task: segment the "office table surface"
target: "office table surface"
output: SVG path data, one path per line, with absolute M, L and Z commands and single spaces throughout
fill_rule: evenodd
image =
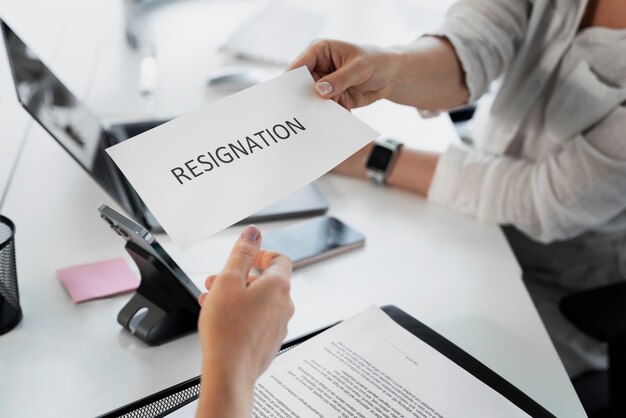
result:
M 353 314 L 372 305 L 395 304 L 415 316 L 495 370 L 560 417 L 584 416 L 566 375 L 520 279 L 520 271 L 499 229 L 466 219 L 403 192 L 374 187 L 362 181 L 328 175 L 317 182 L 331 204 L 330 212 L 367 235 L 367 247 L 295 272 L 292 283 L 296 313 L 290 325 L 290 338 Z M 156 348 L 149 348 L 121 329 L 115 317 L 130 295 L 74 305 L 54 274 L 61 267 L 125 255 L 122 240 L 99 219 L 95 207 L 110 200 L 43 131 L 32 129 L 3 211 L 17 223 L 17 260 L 24 319 L 17 328 L 0 338 L 0 416 L 93 416 L 199 374 L 200 354 L 196 333 Z M 241 227 L 233 227 L 182 253 L 164 237 L 159 238 L 200 287 L 206 274 L 218 271 Z M 265 232 L 294 221 L 263 224 Z
M 356 313 L 370 305 L 394 304 L 410 313 L 482 361 L 560 417 L 585 416 L 547 334 L 520 279 L 520 270 L 499 229 L 459 216 L 401 191 L 374 187 L 362 181 L 327 175 L 317 183 L 330 202 L 330 212 L 367 235 L 367 247 L 294 272 L 292 294 L 297 311 L 290 325 L 290 338 Z M 19 281 L 24 319 L 12 332 L 0 337 L 0 416 L 94 416 L 198 374 L 200 353 L 196 334 L 151 349 L 124 332 L 116 321 L 117 313 L 131 296 L 127 295 L 74 305 L 54 273 L 60 267 L 124 256 L 123 243 L 99 218 L 95 209 L 100 202 L 113 203 L 39 127 L 34 125 L 26 136 L 26 142 L 2 210 L 17 224 L 17 254 Z M 209 98 L 196 90 L 204 75 L 189 74 L 172 90 L 174 73 L 163 67 L 158 100 L 143 110 L 140 101 L 107 97 L 101 85 L 126 61 L 112 45 L 121 41 L 117 38 L 86 49 L 78 63 L 75 50 L 89 44 L 92 32 L 102 33 L 110 5 L 102 0 L 88 5 L 68 0 L 74 9 L 65 30 L 63 46 L 54 57 L 54 69 L 79 97 L 86 97 L 97 113 L 115 119 L 117 107 L 132 103 L 123 113 L 169 115 L 186 112 Z M 435 121 L 425 122 L 414 118 L 414 110 L 382 103 L 356 113 L 379 130 L 406 139 L 411 135 L 417 146 L 440 148 L 425 139 L 449 135 L 450 125 Z M 182 253 L 164 236 L 158 238 L 200 287 L 206 274 L 219 270 L 241 227 L 233 227 Z M 377 31 L 342 27 L 334 34 L 347 39 L 351 29 L 359 34 L 354 40 L 368 40 Z M 217 64 L 207 62 L 212 56 L 195 57 L 194 66 L 228 64 L 222 56 Z M 265 233 L 295 221 L 261 224 Z M 19 27 L 26 27 L 24 17 L 10 15 Z M 110 91 L 127 82 L 111 78 Z M 99 20 L 77 18 L 95 12 Z M 102 67 L 103 55 L 116 63 Z M 349 12 L 349 2 L 336 6 Z M 381 9 L 381 1 L 368 1 L 376 6 Z

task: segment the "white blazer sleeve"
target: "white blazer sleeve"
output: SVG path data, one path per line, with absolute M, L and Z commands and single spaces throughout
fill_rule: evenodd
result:
M 430 200 L 490 223 L 512 224 L 536 240 L 545 242 L 572 237 L 609 221 L 624 211 L 626 207 L 626 107 L 622 105 L 613 111 L 596 126 L 584 133 L 577 134 L 554 152 L 543 159 L 535 162 L 455 147 L 450 148 L 440 159 L 428 196 Z
M 448 11 L 444 25 L 436 34 L 447 38 L 453 46 L 464 70 L 467 84 L 470 94 L 469 102 L 473 102 L 483 95 L 490 83 L 498 77 L 506 68 L 512 59 L 522 41 L 525 34 L 532 2 L 528 0 L 459 0 Z

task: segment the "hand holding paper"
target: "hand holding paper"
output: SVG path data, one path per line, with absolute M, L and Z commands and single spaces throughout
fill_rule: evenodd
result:
M 171 237 L 183 248 L 191 245 L 243 219 L 315 180 L 380 135 L 333 101 L 320 99 L 314 94 L 312 78 L 304 66 L 278 77 L 208 105 L 202 109 L 170 122 L 106 150 Z

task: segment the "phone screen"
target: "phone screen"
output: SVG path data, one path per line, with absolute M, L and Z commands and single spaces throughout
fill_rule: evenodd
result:
M 264 249 L 283 253 L 291 259 L 295 268 L 303 266 L 349 250 L 363 246 L 366 238 L 360 233 L 334 217 L 321 217 L 315 219 L 299 223 L 281 230 L 275 231 L 264 236 L 262 243 Z

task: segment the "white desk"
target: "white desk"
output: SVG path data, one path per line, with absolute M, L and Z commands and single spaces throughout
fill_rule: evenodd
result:
M 348 222 L 367 236 L 367 247 L 294 273 L 292 294 L 297 311 L 290 325 L 290 337 L 349 316 L 371 305 L 394 304 L 421 320 L 486 364 L 560 417 L 585 417 L 566 375 L 520 279 L 520 271 L 499 229 L 463 218 L 406 193 L 372 187 L 365 182 L 328 175 L 317 182 L 331 204 L 330 213 Z M 0 338 L 0 416 L 15 417 L 47 416 L 80 417 L 97 415 L 198 374 L 200 357 L 197 335 L 191 335 L 157 348 L 149 348 L 120 329 L 115 317 L 130 295 L 74 305 L 56 278 L 56 268 L 124 255 L 121 241 L 99 218 L 95 209 L 100 202 L 112 202 L 42 130 L 35 126 L 31 129 L 2 211 L 17 224 L 17 253 L 19 281 L 24 317 L 19 327 Z M 78 53 L 68 46 L 102 38 L 118 27 L 106 19 L 119 19 L 104 0 L 75 8 L 55 68 L 65 80 L 76 74 L 71 87 L 84 95 L 89 81 L 71 69 Z M 161 241 L 200 286 L 206 273 L 218 271 L 241 227 L 226 230 L 184 253 L 175 249 L 164 236 Z M 376 127 L 394 134 L 424 138 L 423 131 L 407 109 L 382 104 L 380 108 L 365 110 L 361 115 Z M 163 86 L 155 107 L 157 113 L 181 112 L 192 106 L 185 102 L 166 103 L 168 86 Z M 192 94 L 200 78 L 188 77 L 180 88 L 178 97 L 188 95 L 190 103 L 208 99 Z M 94 19 L 92 12 L 99 15 L 93 31 L 77 17 Z M 450 132 L 437 122 L 430 122 L 433 132 Z M 261 225 L 266 232 L 281 226 L 286 222 Z M 82 32 L 79 40 L 67 36 L 79 28 Z

